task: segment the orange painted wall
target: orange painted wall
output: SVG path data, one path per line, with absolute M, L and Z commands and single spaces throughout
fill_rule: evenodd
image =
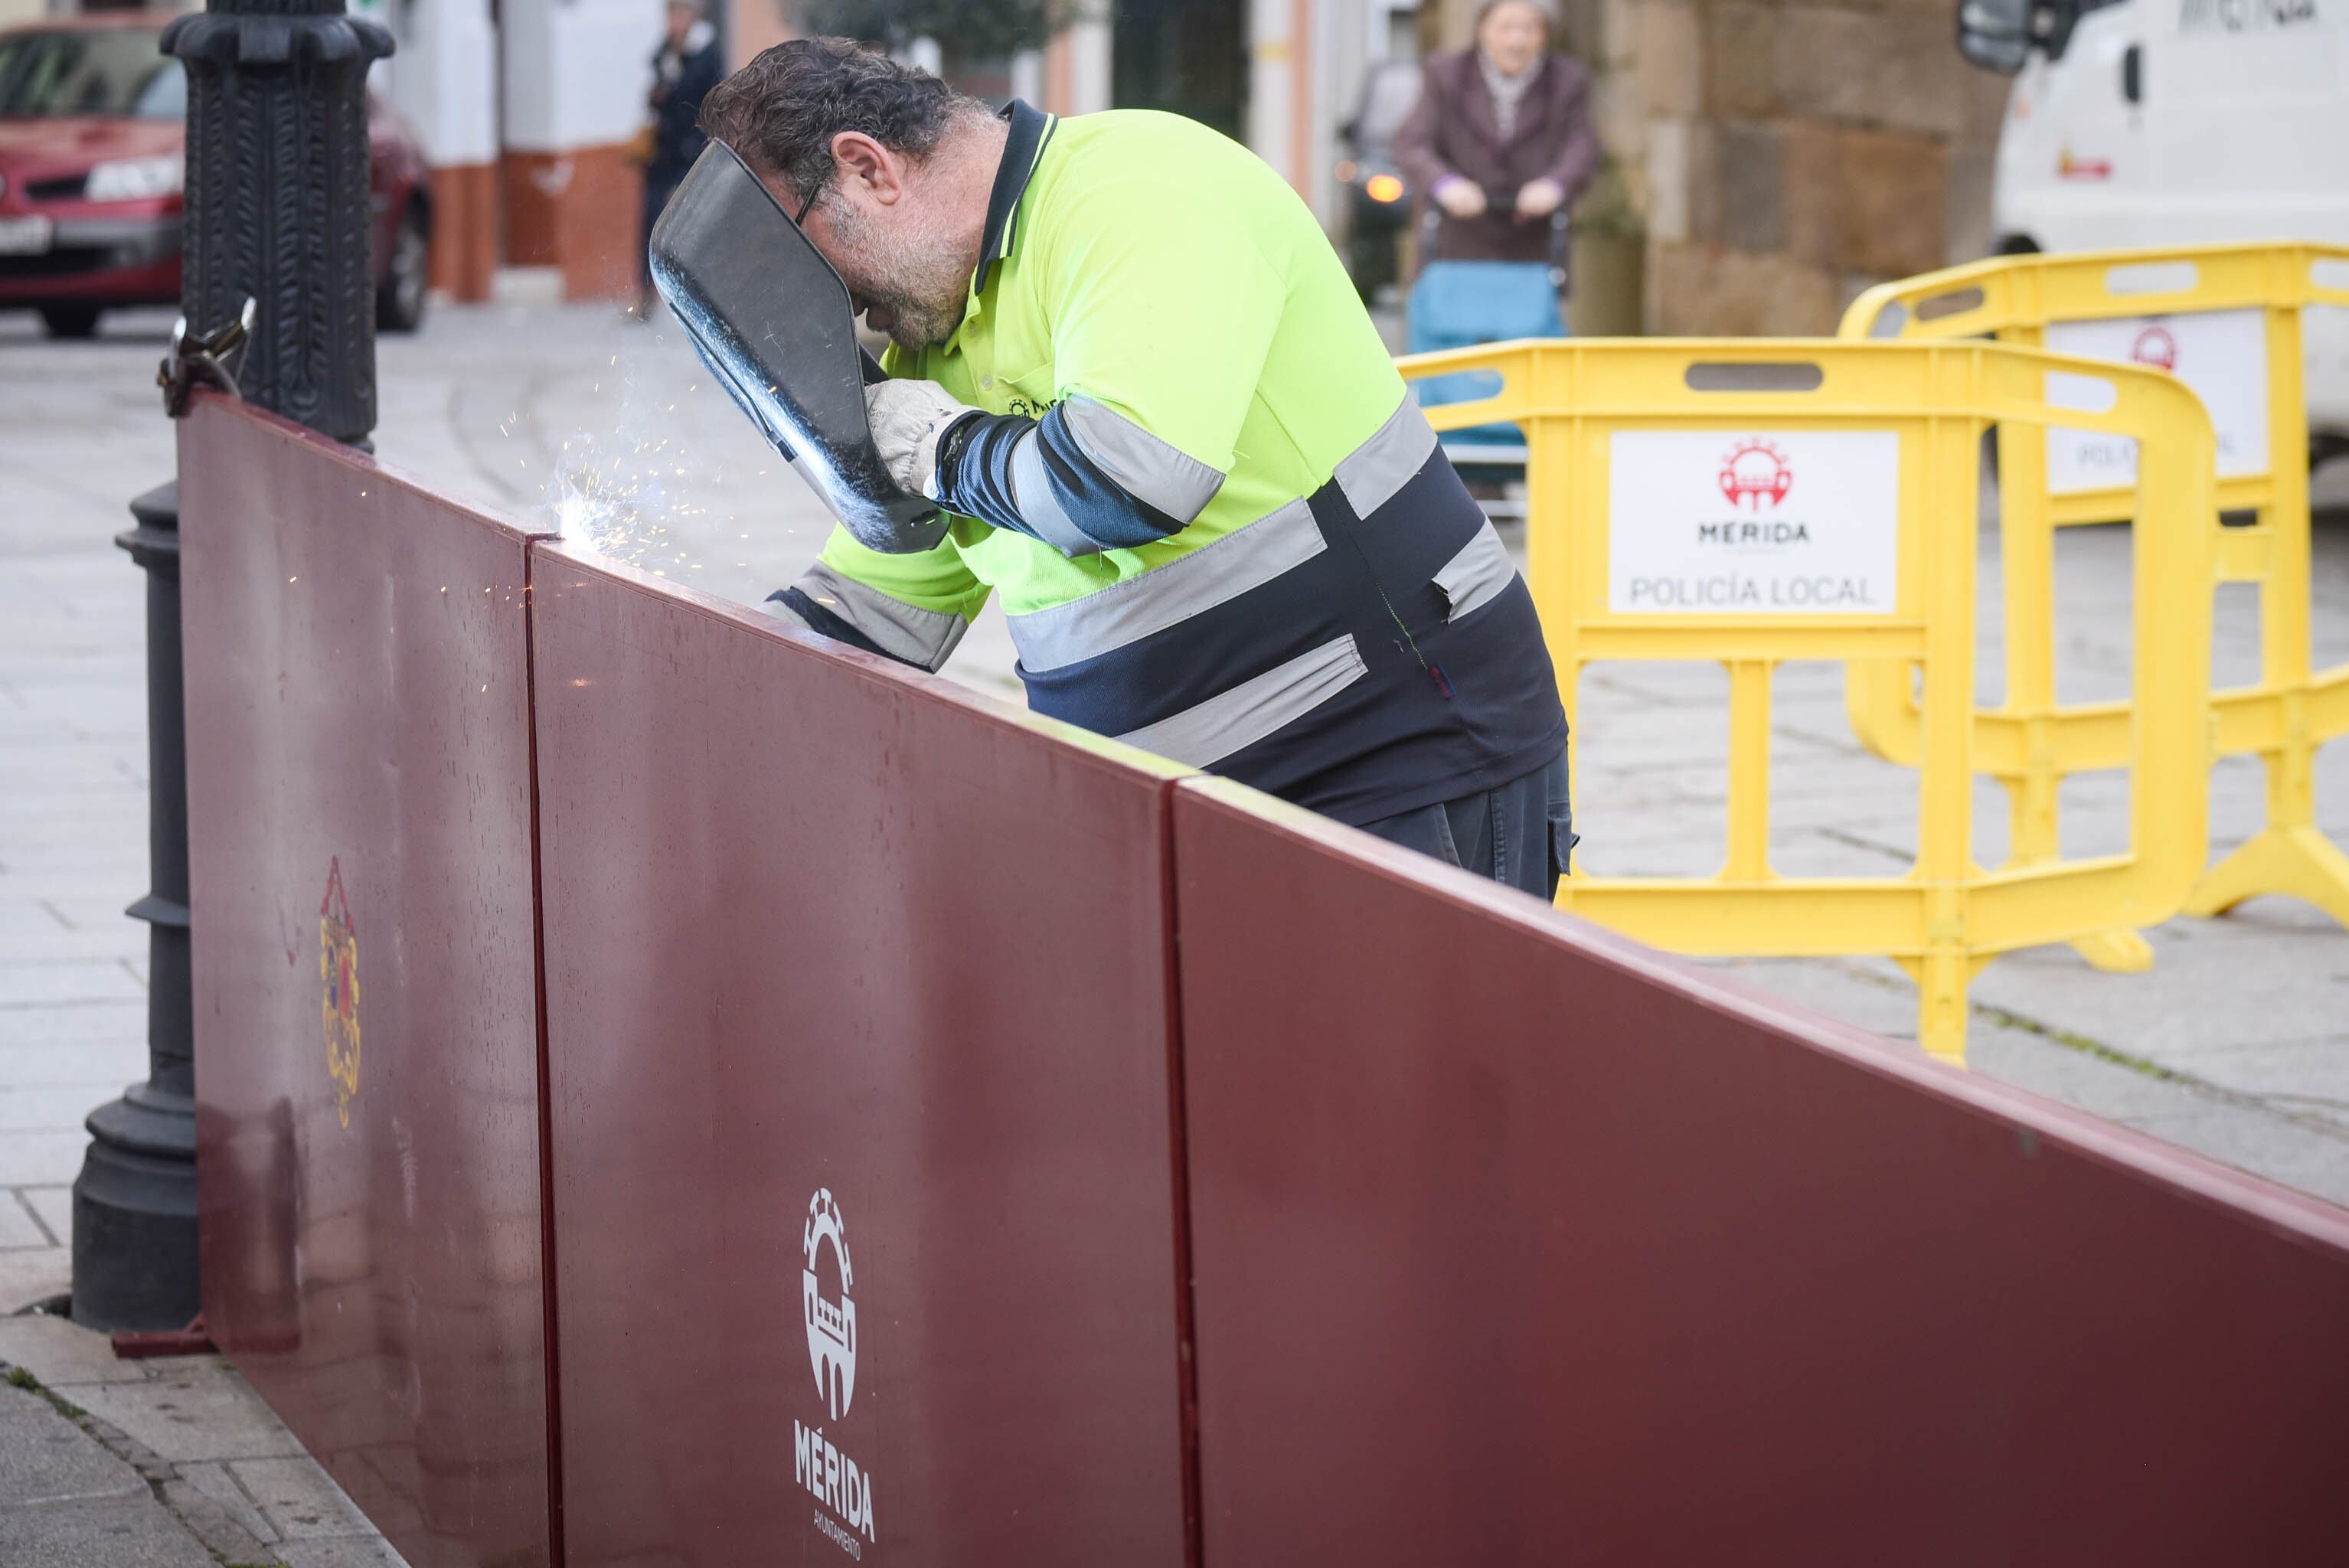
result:
M 492 164 L 440 167 L 432 170 L 433 212 L 430 265 L 430 284 L 458 301 L 480 301 L 488 298 L 499 253 L 499 169 Z
M 551 153 L 508 151 L 502 160 L 506 218 L 505 260 L 512 265 L 560 268 L 565 299 L 633 299 L 638 292 L 641 269 L 642 176 L 623 144 Z

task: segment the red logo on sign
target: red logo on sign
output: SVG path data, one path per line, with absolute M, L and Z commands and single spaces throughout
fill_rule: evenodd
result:
M 1784 454 L 1771 444 L 1757 438 L 1740 443 L 1725 458 L 1719 475 L 1720 487 L 1733 507 L 1744 500 L 1757 512 L 1765 497 L 1774 507 L 1782 501 L 1792 487 L 1792 470 Z
M 2174 372 L 2178 358 L 2178 346 L 2173 335 L 2163 326 L 2153 325 L 2139 331 L 2132 346 L 2130 356 L 2133 362 Z

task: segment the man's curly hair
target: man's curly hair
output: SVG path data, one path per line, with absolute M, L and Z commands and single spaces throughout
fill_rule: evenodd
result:
M 939 78 L 848 38 L 812 37 L 773 45 L 710 91 L 703 101 L 699 124 L 708 137 L 726 142 L 761 177 L 780 181 L 803 203 L 827 186 L 834 174 L 832 139 L 842 131 L 858 131 L 917 160 L 926 160 L 957 119 L 987 114 L 986 105 L 956 92 Z

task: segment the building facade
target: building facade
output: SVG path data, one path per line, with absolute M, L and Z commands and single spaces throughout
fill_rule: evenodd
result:
M 1608 169 L 1577 213 L 1578 331 L 1800 335 L 1831 330 L 1845 302 L 1871 283 L 1979 256 L 1986 250 L 1992 160 L 2006 83 L 1965 66 L 1953 46 L 1949 0 L 1554 0 L 1560 46 L 1590 66 Z M 398 55 L 377 67 L 377 85 L 418 129 L 434 167 L 434 284 L 457 299 L 629 299 L 640 267 L 641 181 L 628 150 L 642 125 L 665 0 L 353 0 L 398 37 Z M 1020 96 L 1065 115 L 1122 105 L 1185 112 L 1242 139 L 1291 181 L 1331 228 L 1346 220 L 1336 172 L 1366 78 L 1382 62 L 1467 44 L 1482 0 L 1092 0 L 1081 19 L 1036 53 L 985 61 L 947 60 L 920 43 L 913 56 L 984 97 Z M 801 0 L 709 0 L 730 60 L 737 64 L 800 26 Z M 0 0 L 0 25 L 75 7 L 66 0 Z
M 398 55 L 379 68 L 378 86 L 418 128 L 436 168 L 434 284 L 458 299 L 482 299 L 502 289 L 527 298 L 630 298 L 636 291 L 642 187 L 628 149 L 643 121 L 664 0 L 367 0 L 399 39 Z M 1064 115 L 1127 104 L 1188 112 L 1240 138 L 1287 176 L 1328 221 L 1337 209 L 1331 172 L 1339 156 L 1338 135 L 1367 66 L 1415 41 L 1415 5 L 1383 0 L 1120 0 L 1063 31 L 1042 50 L 999 61 L 947 62 L 917 43 L 913 57 L 985 97 L 1021 96 Z M 723 0 L 715 19 L 733 64 L 797 30 L 799 7 L 788 0 Z

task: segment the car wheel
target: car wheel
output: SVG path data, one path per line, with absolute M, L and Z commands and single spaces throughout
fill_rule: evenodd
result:
M 101 314 L 98 307 L 85 304 L 43 307 L 40 314 L 49 335 L 57 338 L 86 339 L 95 335 Z
M 395 233 L 388 260 L 378 294 L 378 325 L 380 331 L 406 333 L 415 331 L 423 318 L 429 284 L 429 237 L 422 210 L 411 203 Z

